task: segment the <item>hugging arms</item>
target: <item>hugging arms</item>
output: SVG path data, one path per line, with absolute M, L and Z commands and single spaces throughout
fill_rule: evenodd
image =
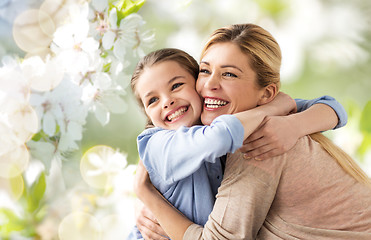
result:
M 280 55 L 278 46 L 272 37 L 262 29 L 254 25 L 249 24 L 245 25 L 235 25 L 228 28 L 217 30 L 206 45 L 200 65 L 200 72 L 196 85 L 197 90 L 204 100 L 204 106 L 201 116 L 202 123 L 209 124 L 218 116 L 225 114 L 231 114 L 255 108 L 259 105 L 269 104 L 277 95 L 279 84 L 279 73 Z M 256 160 L 240 161 L 242 156 L 237 152 L 227 156 L 227 161 L 224 179 L 219 191 L 215 207 L 205 227 L 210 227 L 210 221 L 218 233 L 222 231 L 217 226 L 233 234 L 243 234 L 244 237 L 257 235 L 257 229 L 261 229 L 268 216 L 277 216 L 272 213 L 258 213 L 264 218 L 256 218 L 258 222 L 251 222 L 248 217 L 259 209 L 268 209 L 273 203 L 277 196 L 281 196 L 281 192 L 277 192 L 278 186 L 284 186 L 293 179 L 288 178 L 282 183 L 271 177 L 273 170 L 283 170 L 274 174 L 278 175 L 284 170 L 293 168 L 285 164 L 295 162 L 288 160 L 274 161 L 285 165 L 272 169 L 266 168 L 274 165 L 265 160 L 260 164 L 268 164 L 268 166 L 260 166 L 254 173 L 259 172 L 263 174 L 257 176 L 251 175 L 256 180 L 248 180 L 252 183 L 266 183 L 262 186 L 271 186 L 265 181 L 276 181 L 275 188 L 263 192 L 258 189 L 265 189 L 259 186 L 245 184 L 248 178 L 244 170 L 251 168 L 245 164 L 256 165 Z M 154 196 L 150 197 L 150 193 L 155 194 L 155 191 L 145 187 L 148 179 L 143 181 L 139 178 L 138 182 L 144 183 L 137 185 L 138 195 L 146 204 L 151 207 L 157 218 L 171 237 L 175 239 L 184 235 L 184 229 L 192 225 L 175 224 L 175 220 L 170 217 L 177 213 L 166 212 L 165 219 L 155 208 L 163 205 L 158 201 L 155 206 L 151 206 L 151 198 L 161 200 L 161 195 L 158 199 Z M 304 141 L 300 140 L 289 153 L 278 157 L 296 156 L 296 152 L 310 159 L 318 153 L 324 154 L 321 148 L 305 148 L 314 144 L 310 140 Z M 233 201 L 234 197 L 240 198 L 245 194 L 252 199 L 258 200 L 256 205 L 239 205 L 237 201 Z M 230 229 L 228 223 L 233 223 L 237 220 L 246 223 L 244 230 Z M 337 122 L 337 118 L 330 109 L 330 118 L 323 121 L 327 124 L 332 124 L 331 129 Z M 224 203 L 233 203 L 245 210 L 238 212 L 243 214 L 240 219 L 232 217 L 237 214 L 233 206 Z M 189 107 L 181 107 L 177 115 L 171 115 L 171 120 L 178 118 L 180 112 L 188 112 Z M 322 131 L 323 123 L 319 122 L 310 126 Z M 232 193 L 233 186 L 239 186 L 236 190 L 243 190 L 231 196 L 225 193 Z M 270 193 L 267 204 L 263 201 L 265 197 L 257 193 Z M 302 159 L 296 164 L 300 167 L 305 166 L 306 159 Z M 312 107 L 321 108 L 326 113 L 327 109 L 321 103 Z M 262 45 L 253 42 L 265 42 L 269 49 L 265 49 Z M 232 178 L 230 187 L 225 188 L 227 180 Z M 359 183 L 358 175 L 352 172 L 347 174 L 355 177 Z M 309 161 L 320 165 L 320 161 L 315 158 Z M 170 105 L 163 105 L 167 108 L 176 102 L 169 100 Z M 303 172 L 309 172 L 313 168 L 308 169 L 302 168 Z M 175 88 L 172 84 L 171 91 L 178 89 L 178 84 Z M 238 157 L 234 157 L 235 161 L 229 161 L 236 153 Z M 222 217 L 231 212 L 231 217 Z M 156 96 L 155 102 L 159 101 L 160 97 Z M 230 162 L 239 162 L 237 166 Z M 231 172 L 240 174 L 227 175 Z M 160 209 L 164 210 L 167 202 Z M 166 220 L 171 220 L 168 227 Z M 298 232 L 302 234 L 310 234 L 307 232 Z M 243 44 L 249 40 L 251 44 Z M 251 46 L 248 52 L 246 46 Z M 295 146 L 303 145 L 301 149 Z M 251 186 L 245 189 L 241 186 Z M 211 221 L 214 215 L 216 221 Z M 271 117 L 265 124 L 275 117 Z M 196 227 L 190 228 L 198 231 Z M 276 56 L 272 61 L 271 56 Z M 287 216 L 290 221 L 292 216 Z M 245 166 L 242 170 L 239 166 Z M 283 235 L 288 233 L 281 231 Z M 224 239 L 220 236 L 215 238 Z M 218 211 L 222 209 L 222 214 Z

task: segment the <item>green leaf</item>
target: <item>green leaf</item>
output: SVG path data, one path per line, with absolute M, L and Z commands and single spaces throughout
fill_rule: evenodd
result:
M 111 63 L 106 63 L 108 64 L 104 64 L 103 68 L 103 72 L 109 72 L 111 67 Z
M 34 213 L 40 206 L 41 204 L 41 200 L 43 199 L 46 187 L 45 177 L 45 173 L 43 172 L 41 172 L 38 178 L 31 186 L 27 198 L 28 206 L 28 210 L 30 213 Z
M 0 221 L 4 223 L 0 226 L 0 239 L 5 238 L 9 238 L 10 233 L 14 231 L 18 231 L 17 232 L 21 231 L 26 227 L 26 223 L 20 218 L 12 211 L 10 209 L 4 208 L 0 208 Z
M 136 0 L 138 1 L 132 0 L 119 0 L 121 1 L 117 1 L 110 3 L 110 9 L 114 7 L 117 9 L 117 21 L 118 25 L 120 23 L 122 19 L 131 14 L 134 13 L 138 12 L 142 6 L 143 6 L 146 1 L 147 0 Z

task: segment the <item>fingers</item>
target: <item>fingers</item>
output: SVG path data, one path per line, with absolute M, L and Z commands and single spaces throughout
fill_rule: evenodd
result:
M 244 142 L 244 144 L 240 149 L 241 152 L 246 153 L 250 151 L 254 150 L 263 146 L 269 144 L 268 139 L 262 137 L 262 138 L 256 140 L 245 144 Z
M 163 236 L 167 236 L 166 234 L 159 224 L 147 218 L 141 218 L 139 222 L 137 222 L 137 226 L 142 235 L 145 239 L 161 239 L 159 240 L 167 239 L 167 238 Z
M 139 201 L 136 201 L 135 209 L 136 217 L 136 225 L 138 229 L 141 233 L 144 238 L 147 239 L 167 239 L 166 237 L 167 235 L 163 229 L 162 229 L 157 220 L 153 214 L 148 208 L 144 206 L 142 202 L 138 200 Z
M 269 144 L 268 144 L 266 145 L 265 145 L 245 153 L 244 156 L 245 159 L 250 159 L 254 158 L 256 160 L 265 160 L 266 158 L 266 154 L 271 151 L 274 150 L 273 146 Z
M 157 233 L 156 233 L 149 229 L 145 227 L 144 227 L 140 229 L 138 228 L 142 235 L 145 240 L 167 240 L 169 239 L 165 237 Z
M 279 155 L 283 154 L 285 151 L 278 149 L 273 149 L 271 150 L 266 152 L 262 154 L 255 156 L 254 159 L 259 161 L 262 160 L 266 160 Z

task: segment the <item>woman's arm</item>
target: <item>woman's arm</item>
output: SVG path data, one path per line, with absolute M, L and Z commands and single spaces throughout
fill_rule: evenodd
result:
M 191 222 L 175 209 L 164 199 L 149 182 L 148 176 L 144 174 L 146 170 L 140 171 L 136 178 L 136 185 L 135 190 L 138 196 L 153 213 L 160 224 L 172 240 L 183 239 L 216 239 L 220 240 L 237 239 L 255 239 L 260 229 L 264 222 L 273 201 L 279 181 L 281 172 L 284 165 L 284 159 L 278 159 L 271 164 L 264 164 L 269 162 L 246 161 L 242 158 L 242 154 L 237 152 L 231 155 L 228 159 L 222 186 L 220 187 L 214 207 L 204 228 Z M 263 167 L 259 166 L 263 163 Z
M 282 154 L 292 148 L 299 138 L 312 133 L 334 129 L 344 126 L 347 121 L 347 115 L 345 110 L 342 105 L 333 98 L 328 96 L 324 96 L 310 100 L 296 99 L 298 113 L 285 116 L 269 116 L 259 129 L 252 134 L 244 141 L 244 145 L 239 150 L 246 153 L 245 158 L 254 158 L 258 160 L 261 160 Z

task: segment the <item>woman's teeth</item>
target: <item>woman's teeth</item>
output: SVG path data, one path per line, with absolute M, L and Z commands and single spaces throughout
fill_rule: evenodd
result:
M 167 115 L 167 120 L 170 121 L 171 121 L 175 118 L 176 118 L 185 113 L 188 109 L 188 107 L 183 107 L 179 109 L 173 113 L 168 116 Z
M 205 99 L 204 102 L 206 107 L 209 108 L 216 108 L 224 106 L 228 103 L 227 102 L 222 100 L 210 99 Z

